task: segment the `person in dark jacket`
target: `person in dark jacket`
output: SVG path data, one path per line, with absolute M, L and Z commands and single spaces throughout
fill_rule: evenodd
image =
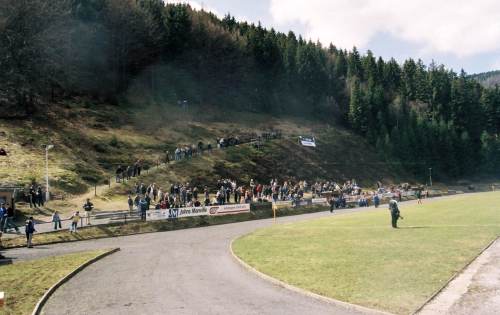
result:
M 378 208 L 380 204 L 380 198 L 378 194 L 375 194 L 373 199 L 374 201 L 375 208 Z
M 397 223 L 398 219 L 402 218 L 398 207 L 398 203 L 396 200 L 392 199 L 389 202 L 389 209 L 391 213 L 391 223 L 393 228 L 398 228 Z
M 15 229 L 16 232 L 19 232 L 19 228 L 15 225 L 14 220 L 14 215 L 15 215 L 13 207 L 9 205 L 7 205 L 6 213 L 6 217 L 4 222 L 3 231 L 7 232 L 8 229 Z
M 29 189 L 29 196 L 30 208 L 36 208 L 36 187 L 35 189 L 34 185 L 31 185 Z
M 40 208 L 41 207 L 44 206 L 44 199 L 43 195 L 42 188 L 39 186 L 36 192 L 36 202 Z
M 92 211 L 94 206 L 92 202 L 91 203 L 89 198 L 87 198 L 86 202 L 83 206 L 83 208 L 85 212 L 86 223 L 87 225 L 91 225 L 90 219 L 92 214 Z
M 5 204 L 1 203 L 3 204 L 0 204 L 0 231 L 3 231 L 4 222 L 6 221 L 7 215 L 7 207 L 6 209 Z
M 36 230 L 35 229 L 33 218 L 34 217 L 28 217 L 30 218 L 26 221 L 25 230 L 27 241 L 27 246 L 28 248 L 32 248 L 32 241 L 33 235 Z
M 144 197 L 139 201 L 139 207 L 142 221 L 146 221 L 146 217 L 147 211 L 149 207 L 149 205 L 147 201 L 146 201 Z
M 334 212 L 336 206 L 336 202 L 335 197 L 332 196 L 328 202 L 330 206 L 330 212 L 333 213 L 333 210 Z

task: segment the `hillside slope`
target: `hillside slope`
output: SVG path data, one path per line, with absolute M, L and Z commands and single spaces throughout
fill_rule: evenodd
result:
M 220 112 L 216 109 L 192 107 L 186 110 L 173 106 L 128 107 L 124 108 L 76 100 L 52 106 L 43 116 L 36 116 L 29 120 L 0 120 L 0 146 L 7 150 L 9 156 L 0 158 L 0 176 L 3 184 L 26 186 L 32 182 L 43 183 L 45 174 L 44 144 L 50 143 L 56 146 L 49 153 L 50 183 L 54 194 L 67 200 L 86 192 L 95 185 L 107 184 L 118 165 L 130 165 L 141 158 L 146 166 L 154 166 L 164 158 L 166 149 L 173 153 L 176 146 L 194 144 L 200 141 L 214 145 L 216 137 L 243 136 L 275 129 L 282 130 L 282 139 L 269 141 L 259 150 L 249 145 L 243 145 L 223 150 L 214 150 L 213 155 L 206 155 L 172 165 L 165 171 L 155 171 L 143 176 L 141 181 L 158 183 L 165 186 L 175 182 L 193 181 L 198 185 L 213 185 L 218 178 L 232 178 L 246 184 L 252 178 L 264 182 L 273 178 L 284 179 L 289 178 L 313 180 L 318 179 L 333 179 L 341 181 L 354 178 L 367 185 L 381 179 L 390 181 L 401 175 L 401 171 L 393 170 L 385 164 L 366 140 L 339 127 L 331 126 L 319 121 L 233 111 Z M 297 135 L 315 135 L 318 140 L 318 148 L 306 148 L 297 144 Z M 113 193 L 126 194 L 129 186 L 120 185 L 113 188 Z

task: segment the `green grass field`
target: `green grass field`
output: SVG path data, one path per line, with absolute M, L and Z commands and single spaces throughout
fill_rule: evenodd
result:
M 93 251 L 46 258 L 37 260 L 17 263 L 5 266 L 0 266 L 0 291 L 5 292 L 6 298 L 6 305 L 0 309 L 0 314 L 31 314 L 35 306 L 39 300 L 51 286 L 82 264 L 92 259 L 105 252 L 103 249 L 97 251 Z
M 397 230 L 390 228 L 390 215 L 386 207 L 376 211 L 343 215 L 303 222 L 279 225 L 259 230 L 234 242 L 233 247 L 236 254 L 249 264 L 264 273 L 291 284 L 319 294 L 355 304 L 399 314 L 410 314 L 471 260 L 491 241 L 500 235 L 500 192 L 464 195 L 438 200 L 425 200 L 423 205 L 401 203 L 400 208 L 405 219 Z

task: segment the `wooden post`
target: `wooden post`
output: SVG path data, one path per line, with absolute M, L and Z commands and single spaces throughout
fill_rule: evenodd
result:
M 95 195 L 94 195 L 96 198 L 97 194 L 97 184 L 95 184 Z
M 272 210 L 273 208 L 273 213 L 274 223 L 276 223 L 276 207 L 273 203 Z

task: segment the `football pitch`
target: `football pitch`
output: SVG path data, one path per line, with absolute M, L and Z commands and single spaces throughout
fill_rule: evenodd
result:
M 400 209 L 404 220 L 399 221 L 400 229 L 391 229 L 390 224 L 390 214 L 386 205 L 374 211 L 341 215 L 309 221 L 278 225 L 258 230 L 235 241 L 232 246 L 235 254 L 259 271 L 285 282 L 309 291 L 339 300 L 397 314 L 408 314 L 414 311 L 484 249 L 489 243 L 500 235 L 500 192 L 493 192 L 458 196 L 437 200 L 424 200 L 424 205 L 400 203 Z

